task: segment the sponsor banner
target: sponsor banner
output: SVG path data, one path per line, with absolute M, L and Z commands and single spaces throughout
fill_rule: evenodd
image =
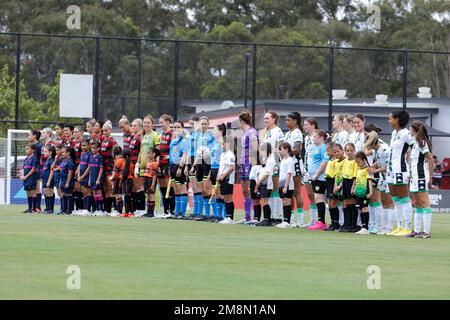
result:
M 429 197 L 430 205 L 433 211 L 433 213 L 450 213 L 450 190 L 430 190 L 429 193 Z

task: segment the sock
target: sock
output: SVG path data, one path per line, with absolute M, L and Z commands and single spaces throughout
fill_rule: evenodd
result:
M 416 208 L 416 211 L 414 217 L 414 232 L 416 233 L 420 233 L 422 228 L 422 222 L 423 212 L 423 208 Z
M 339 202 L 338 206 L 339 214 L 339 224 L 342 225 L 344 224 L 344 213 L 342 205 Z
M 268 204 L 271 210 L 271 219 L 275 219 L 276 218 L 275 215 L 275 209 L 276 211 L 275 207 L 276 205 L 274 197 L 274 192 L 271 192 L 268 202 Z
M 399 198 L 395 196 L 392 197 L 392 198 L 394 202 L 395 220 L 396 219 L 397 228 L 403 228 L 403 212 Z
M 155 201 L 148 201 L 147 206 L 147 213 L 151 214 L 152 215 L 154 214 L 155 206 Z
M 49 198 L 48 196 L 44 196 L 45 204 L 45 211 L 48 211 L 49 209 Z
M 199 193 L 197 193 L 197 214 L 198 216 L 202 216 L 203 210 L 203 196 L 201 192 Z
M 211 205 L 213 213 L 213 216 L 216 218 L 218 218 L 219 215 L 217 200 L 215 195 L 211 201 Z
M 292 209 L 291 205 L 286 205 L 288 206 L 283 206 L 283 222 L 285 222 L 290 223 L 291 219 L 291 207 Z
M 216 200 L 217 204 L 218 211 L 217 216 L 220 220 L 222 218 L 222 214 L 224 205 L 224 203 L 223 199 L 220 198 Z
M 263 206 L 264 220 L 270 220 L 271 216 L 271 210 L 269 205 L 268 204 Z
M 258 204 L 253 206 L 254 214 L 254 218 L 255 220 L 260 221 L 262 209 L 261 204 Z
M 131 206 L 131 212 L 137 211 L 136 210 L 136 192 L 131 192 L 130 196 Z
M 73 211 L 74 207 L 74 199 L 73 195 L 69 195 L 71 196 L 68 196 L 68 211 Z
M 325 223 L 325 215 L 326 207 L 324 202 L 319 202 L 321 203 L 316 203 L 317 210 L 318 214 L 318 220 L 322 222 L 323 223 Z
M 355 204 L 353 204 L 350 206 L 351 210 L 352 226 L 353 229 L 356 229 L 358 225 L 357 222 L 358 222 L 358 218 L 359 214 L 358 213 L 358 209 L 357 209 Z
M 251 219 L 251 215 L 252 199 L 250 198 L 245 198 L 244 201 L 245 221 L 250 221 Z
M 37 208 L 37 198 L 35 195 L 32 199 L 32 209 L 34 212 Z
M 381 226 L 381 221 L 383 217 L 383 211 L 381 202 L 375 202 L 373 206 L 374 216 L 373 227 L 377 229 L 378 230 L 380 230 Z
M 87 199 L 87 205 L 86 210 L 90 211 L 88 212 L 93 212 L 94 210 L 93 205 L 94 201 L 93 200 L 93 196 L 90 195 L 86 197 Z
M 176 201 L 175 197 L 174 188 L 171 188 L 170 190 L 168 202 L 169 202 L 169 210 L 171 214 L 173 214 L 178 213 L 175 211 L 176 207 Z
M 412 207 L 411 200 L 409 196 L 406 197 L 398 199 L 400 200 L 403 216 L 403 221 L 404 225 L 403 225 L 405 229 L 410 229 L 411 225 Z
M 297 221 L 299 225 L 302 225 L 304 222 L 304 211 L 303 207 L 301 208 L 297 208 Z
M 283 205 L 282 200 L 279 196 L 279 194 L 277 191 L 275 201 L 276 201 L 277 219 L 282 219 L 283 211 Z
M 146 195 L 145 191 L 141 191 L 137 193 L 137 203 L 138 207 L 137 210 L 145 211 L 146 203 Z
M 53 211 L 54 211 L 54 206 L 56 197 L 54 193 L 50 198 L 50 210 Z
M 343 208 L 344 221 L 343 226 L 347 227 L 348 228 L 350 226 L 351 222 L 350 208 L 349 205 L 345 205 L 347 206 Z
M 38 193 L 37 195 L 36 193 L 36 207 L 37 209 L 41 209 L 41 205 L 42 193 Z
M 338 225 L 339 223 L 339 210 L 336 206 L 336 208 L 331 208 L 329 209 L 330 213 L 330 216 L 332 224 Z
M 221 214 L 222 218 L 226 218 L 226 207 L 225 202 L 223 199 L 222 212 Z
M 175 195 L 175 210 L 174 212 L 177 216 L 181 211 L 181 205 L 180 203 L 181 199 L 179 195 Z
M 379 231 L 384 230 L 386 230 L 387 226 L 387 219 L 388 213 L 387 209 L 384 208 L 380 206 L 378 209 L 379 209 L 379 211 L 378 216 L 379 214 L 378 227 Z
M 368 212 L 366 213 L 362 213 L 361 211 L 361 218 L 362 226 L 363 228 L 368 229 L 369 222 L 370 220 L 370 216 Z
M 424 228 L 424 232 L 430 234 L 432 215 L 432 209 L 430 208 L 423 208 L 423 212 L 422 216 Z
M 117 210 L 121 215 L 123 212 L 123 199 L 121 198 L 117 199 L 116 198 L 117 204 Z M 130 212 L 126 210 L 125 212 L 128 213 Z
M 316 204 L 310 204 L 310 224 L 314 223 L 316 221 L 317 217 L 317 208 Z
M 63 196 L 61 200 L 62 200 L 61 203 L 61 211 L 64 212 L 67 210 L 67 205 L 68 201 L 67 196 Z
M 197 202 L 198 195 L 199 194 L 195 193 L 193 195 L 193 214 L 194 216 L 197 215 L 198 209 L 198 200 Z
M 131 195 L 125 195 L 124 200 L 125 212 L 130 213 L 132 212 L 132 206 Z
M 374 212 L 373 203 L 369 203 L 368 211 L 369 217 L 369 223 L 368 228 L 373 228 L 373 223 L 375 219 L 374 218 Z
M 31 197 L 27 197 L 28 206 L 28 210 L 29 210 L 31 211 L 33 207 L 33 198 Z
M 386 208 L 387 214 L 387 222 L 386 227 L 387 231 L 391 231 L 395 228 L 393 227 L 396 220 L 396 213 L 394 208 L 388 208 L 387 210 Z
M 225 203 L 227 214 L 226 212 L 227 217 L 231 219 L 232 221 L 234 218 L 234 202 L 229 202 L 231 203 Z
M 186 216 L 186 212 L 188 203 L 188 195 L 186 194 L 182 194 L 180 195 L 180 199 L 181 213 L 184 218 Z
M 161 198 L 163 203 L 164 213 L 165 214 L 167 214 L 169 211 L 169 203 L 165 196 L 166 196 L 167 188 L 168 187 L 160 187 Z
M 100 211 L 104 211 L 104 200 L 97 200 L 96 202 L 95 200 L 96 206 L 96 210 Z
M 211 205 L 209 204 L 209 200 L 210 196 L 203 196 L 203 204 L 206 218 L 210 219 L 210 213 Z

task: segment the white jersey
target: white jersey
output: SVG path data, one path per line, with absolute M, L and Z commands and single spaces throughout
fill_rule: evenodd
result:
M 364 132 L 357 132 L 355 131 L 350 134 L 348 139 L 348 143 L 353 143 L 355 146 L 355 153 L 361 151 L 365 152 L 364 151 L 364 149 L 365 137 Z
M 295 145 L 295 143 L 299 142 L 301 145 L 303 142 L 303 135 L 300 129 L 296 128 L 296 129 L 287 132 L 284 136 L 284 141 L 289 143 L 291 146 L 292 150 L 294 149 Z
M 266 181 L 263 181 L 263 185 L 265 182 L 267 185 L 267 189 L 272 191 L 273 185 L 272 177 L 274 169 L 276 165 L 275 157 L 272 153 L 266 160 L 266 162 L 265 166 L 261 168 L 260 174 L 268 174 L 269 176 Z
M 378 167 L 380 168 L 384 166 L 387 166 L 390 158 L 390 147 L 384 141 L 380 140 L 378 140 L 378 142 L 379 146 L 377 150 L 374 150 L 374 155 L 373 153 L 374 159 L 374 163 L 377 163 Z
M 282 159 L 280 163 L 280 171 L 279 176 L 280 182 L 279 184 L 280 188 L 284 188 L 285 183 L 288 174 L 291 174 L 291 178 L 289 183 L 288 190 L 294 190 L 294 183 L 293 178 L 294 174 L 293 169 L 292 157 L 287 157 L 289 158 Z
M 284 135 L 282 130 L 278 127 L 274 127 L 266 132 L 263 143 L 267 143 L 271 144 L 272 150 L 272 152 L 276 152 L 277 149 L 280 143 L 284 142 Z
M 308 134 L 305 138 L 305 151 L 304 162 L 304 172 L 308 172 L 308 159 L 310 155 L 310 154 L 314 148 L 312 147 L 314 147 L 312 139 L 313 138 L 309 135 Z
M 390 148 L 389 171 L 394 174 L 399 173 L 405 173 L 409 172 L 409 167 L 406 158 L 407 153 L 410 147 L 415 141 L 408 129 L 404 128 L 398 131 L 394 130 L 391 136 Z
M 416 140 L 412 146 L 411 157 L 411 175 L 412 179 L 425 179 L 429 180 L 428 160 L 425 155 L 430 152 L 429 147 L 427 143 L 425 143 L 424 147 L 420 147 Z
M 349 135 L 347 131 L 345 130 L 340 131 L 342 132 L 335 132 L 332 136 L 332 142 L 333 142 L 342 146 L 342 148 L 344 148 L 348 141 L 349 137 Z
M 220 157 L 220 161 L 219 165 L 218 176 L 219 176 L 229 168 L 230 166 L 235 164 L 236 159 L 234 154 L 232 151 L 228 150 L 228 151 L 222 153 Z M 234 170 L 228 175 L 229 183 L 230 184 L 234 184 L 235 182 L 235 170 Z
M 252 165 L 249 175 L 249 180 L 255 180 L 256 182 L 257 177 L 258 177 L 262 167 L 260 166 L 262 165 Z

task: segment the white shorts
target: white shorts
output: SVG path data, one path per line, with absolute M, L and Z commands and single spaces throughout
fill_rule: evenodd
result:
M 399 185 L 407 185 L 409 182 L 409 173 L 407 172 L 397 172 L 399 173 L 391 172 L 387 177 L 387 182 L 388 184 Z
M 428 187 L 429 179 L 425 178 L 421 179 L 411 179 L 410 186 L 410 191 L 411 193 L 424 192 L 428 192 Z
M 388 183 L 387 182 L 386 177 L 384 177 L 380 175 L 380 177 L 378 178 L 373 179 L 374 184 L 373 185 L 376 189 L 380 191 L 380 192 L 389 193 Z
M 309 184 L 311 183 L 309 174 L 306 172 L 305 172 L 303 176 L 303 183 L 305 184 Z

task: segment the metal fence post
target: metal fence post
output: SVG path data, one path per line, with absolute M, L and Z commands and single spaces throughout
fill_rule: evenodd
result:
M 333 105 L 333 101 L 332 92 L 333 88 L 334 64 L 334 48 L 330 46 L 329 52 L 328 63 L 329 67 L 328 78 L 328 125 L 328 131 L 331 132 L 332 130 L 332 123 Z
M 138 67 L 137 78 L 137 117 L 140 117 L 141 115 L 141 41 L 138 41 L 137 56 Z
M 252 55 L 246 52 L 244 56 L 245 61 L 245 65 L 244 70 L 245 68 L 244 81 L 244 108 L 247 109 L 248 107 L 248 75 L 249 59 L 251 56 Z
M 20 33 L 16 33 L 16 60 L 15 81 L 15 129 L 19 129 L 19 125 L 20 115 L 19 111 L 20 101 L 20 65 L 21 43 L 21 37 Z
M 252 117 L 253 126 L 255 126 L 256 122 L 255 116 L 256 110 L 256 82 L 257 56 L 257 45 L 253 43 L 253 51 L 252 78 L 252 113 L 251 111 Z
M 403 91 L 402 95 L 403 99 L 403 109 L 406 110 L 407 106 L 407 93 L 408 83 L 407 85 L 408 77 L 408 51 L 406 50 L 404 51 L 403 52 Z
M 178 96 L 178 77 L 179 57 L 179 40 L 175 41 L 174 50 L 174 70 L 173 91 L 173 118 L 175 122 L 177 119 Z
M 97 119 L 99 115 L 98 112 L 99 92 L 99 74 L 100 54 L 100 38 L 98 35 L 95 39 L 96 41 L 95 61 L 95 65 L 94 86 L 94 118 Z

